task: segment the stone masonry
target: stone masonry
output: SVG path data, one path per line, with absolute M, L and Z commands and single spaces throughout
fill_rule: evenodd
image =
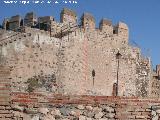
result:
M 101 96 L 62 96 L 58 95 L 52 96 L 43 96 L 39 94 L 29 94 L 31 95 L 20 93 L 13 93 L 12 96 L 12 100 L 11 109 L 12 113 L 10 118 L 14 120 L 159 120 L 160 118 L 160 108 L 159 104 L 160 102 L 159 100 L 149 99 L 128 98 L 122 97 L 124 98 Z
M 82 15 L 80 24 L 77 23 L 78 19 L 76 13 L 72 10 L 64 8 L 60 15 L 60 22 L 55 21 L 53 16 L 46 16 L 38 17 L 32 12 L 26 14 L 24 18 L 18 15 L 5 19 L 0 30 L 0 120 L 160 120 L 160 81 L 160 65 L 157 65 L 156 70 L 152 70 L 151 62 L 150 58 L 141 55 L 141 51 L 140 48 L 129 45 L 129 27 L 124 23 L 119 21 L 117 25 L 113 25 L 111 20 L 106 19 L 102 19 L 99 24 L 99 28 L 96 28 L 95 18 L 89 13 L 85 13 Z
M 151 92 L 152 71 L 150 59 L 142 56 L 139 48 L 129 45 L 129 28 L 125 23 L 121 22 L 113 26 L 111 21 L 106 19 L 101 20 L 99 28 L 95 28 L 95 19 L 90 13 L 84 13 L 81 19 L 81 24 L 78 26 L 76 13 L 74 11 L 64 8 L 61 13 L 61 23 L 54 21 L 53 17 L 49 16 L 37 18 L 35 14 L 31 12 L 26 14 L 25 18 L 21 20 L 20 16 L 12 17 L 4 21 L 3 27 L 4 29 L 0 30 L 0 51 L 1 65 L 10 69 L 11 90 L 14 92 L 40 92 L 45 94 L 48 93 L 55 93 L 67 95 L 99 95 L 110 96 L 115 95 L 115 91 L 118 96 L 127 96 L 148 97 Z M 24 24 L 19 23 L 24 20 Z M 15 31 L 8 31 L 13 29 Z

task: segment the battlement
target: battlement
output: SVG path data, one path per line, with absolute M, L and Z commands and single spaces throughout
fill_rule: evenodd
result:
M 93 16 L 89 13 L 84 13 L 81 18 L 81 24 L 84 29 L 95 29 L 95 20 Z
M 113 30 L 113 34 L 117 34 L 123 41 L 124 45 L 126 42 L 128 45 L 129 34 L 129 30 L 127 24 L 126 24 L 123 22 L 119 22 L 118 24 L 114 26 Z
M 100 23 L 100 28 L 104 26 L 104 25 L 111 26 L 112 26 L 112 21 L 107 19 L 102 19 Z
M 51 16 L 45 16 L 43 17 L 39 17 L 38 19 L 38 23 L 49 23 L 50 21 L 54 21 L 54 18 Z
M 21 19 L 20 15 L 15 15 L 17 16 L 12 16 L 10 20 L 8 21 L 11 22 L 16 22 L 21 20 Z
M 51 29 L 50 30 L 51 26 L 51 21 L 54 21 L 54 18 L 51 16 L 46 16 L 42 17 L 39 17 L 38 20 L 38 25 L 39 29 L 47 31 L 50 31 Z
M 119 28 L 123 29 L 128 30 L 128 26 L 123 22 L 119 22 L 116 27 Z
M 101 31 L 104 31 L 110 34 L 113 34 L 113 30 L 112 21 L 107 19 L 103 19 L 100 21 L 99 28 Z
M 3 25 L 2 25 L 4 29 L 11 30 L 15 30 L 19 28 L 22 24 L 21 21 L 22 23 L 21 19 L 22 20 L 20 15 L 15 15 L 17 16 L 12 16 L 10 19 L 6 18 L 8 19 L 4 19 Z
M 64 23 L 71 23 L 69 22 L 73 23 L 76 23 L 77 21 L 77 17 L 76 13 L 72 10 L 65 8 L 61 11 L 60 17 L 60 21 Z
M 75 12 L 75 11 L 72 10 L 67 8 L 63 8 L 63 11 L 62 9 L 61 14 L 65 14 L 75 17 L 77 16 Z
M 70 9 L 65 8 L 61 11 L 60 16 L 60 23 L 54 21 L 54 17 L 50 16 L 47 16 L 37 17 L 35 13 L 34 12 L 30 12 L 25 15 L 24 19 L 22 19 L 19 15 L 15 16 L 13 16 L 9 19 L 5 19 L 3 23 L 3 28 L 6 30 L 19 30 L 21 26 L 25 26 L 34 28 L 42 30 L 49 31 L 51 36 L 56 36 L 60 37 L 62 34 L 63 36 L 66 35 L 60 32 L 73 32 L 76 30 L 72 28 L 81 28 L 85 30 L 86 31 L 93 31 L 97 30 L 96 26 L 96 22 L 94 17 L 93 15 L 89 13 L 85 13 L 82 15 L 80 24 L 77 23 L 77 16 L 76 12 Z M 128 43 L 129 30 L 127 24 L 120 22 L 116 25 L 113 25 L 111 20 L 106 19 L 102 19 L 99 24 L 99 28 L 98 30 L 103 33 L 113 36 L 114 35 L 119 37 L 123 39 L 124 44 L 127 43 Z
M 24 20 L 24 26 L 31 26 L 29 27 L 36 25 L 37 23 L 37 17 L 35 13 L 34 12 L 30 12 L 26 14 Z

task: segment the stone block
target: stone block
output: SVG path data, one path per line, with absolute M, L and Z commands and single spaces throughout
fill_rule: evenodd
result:
M 97 119 L 103 118 L 101 117 L 105 114 L 102 112 L 98 112 L 100 113 L 96 113 L 94 117 Z
M 81 110 L 85 109 L 86 108 L 82 105 L 78 105 L 77 108 Z
M 79 120 L 86 120 L 86 117 L 81 115 L 80 117 L 79 115 Z

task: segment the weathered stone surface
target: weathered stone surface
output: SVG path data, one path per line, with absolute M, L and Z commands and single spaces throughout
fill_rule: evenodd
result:
M 49 112 L 48 108 L 39 108 L 39 110 L 38 111 L 43 114 L 47 115 L 48 111 Z
M 23 114 L 24 113 L 22 113 L 18 111 L 14 111 L 14 116 L 19 117 Z
M 67 108 L 63 107 L 59 109 L 61 110 L 60 111 L 62 115 L 66 116 L 70 114 L 71 110 Z
M 94 113 L 97 113 L 102 111 L 102 108 L 98 107 L 94 107 L 93 110 Z
M 98 120 L 110 120 L 107 118 L 101 118 Z
M 79 110 L 72 110 L 70 113 L 70 115 L 72 115 L 76 117 L 78 117 L 83 113 Z
M 86 120 L 92 120 L 92 118 L 86 118 Z
M 52 115 L 61 116 L 61 114 L 60 110 L 56 109 L 54 109 L 50 112 L 51 114 Z
M 106 112 L 105 117 L 110 118 L 114 118 L 115 114 L 116 113 L 107 113 Z
M 37 109 L 29 108 L 25 108 L 24 111 L 24 113 L 29 114 L 37 114 L 38 112 L 38 110 Z
M 156 113 L 160 114 L 160 109 L 158 109 L 157 111 L 156 109 Z
M 39 120 L 39 116 L 35 116 L 30 119 L 32 120 Z
M 98 119 L 102 118 L 103 115 L 105 115 L 101 112 L 95 114 L 95 118 Z
M 152 112 L 152 116 L 156 116 L 157 115 L 156 111 L 152 111 L 151 114 Z
M 79 116 L 79 120 L 86 120 L 86 117 L 84 116 Z
M 93 109 L 93 107 L 91 106 L 86 106 L 86 109 L 90 111 L 94 110 Z
M 159 116 L 157 115 L 153 117 L 152 116 L 152 120 L 158 120 L 159 118 Z
M 95 114 L 93 111 L 90 111 L 82 114 L 87 115 L 85 116 L 89 117 L 93 118 Z
M 17 105 L 13 105 L 11 106 L 13 110 L 23 112 L 24 111 L 24 107 L 21 107 Z
M 55 120 L 55 119 L 52 115 L 48 114 L 44 117 L 44 120 Z
M 104 106 L 102 107 L 104 112 L 108 112 L 111 113 L 115 112 L 114 108 L 108 106 Z
M 77 108 L 81 110 L 83 110 L 85 107 L 82 105 L 78 105 Z
M 71 119 L 65 118 L 61 119 L 64 120 L 69 120 Z

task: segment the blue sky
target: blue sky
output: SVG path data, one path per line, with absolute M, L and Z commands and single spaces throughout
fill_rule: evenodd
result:
M 75 4 L 66 3 L 61 3 L 64 0 L 57 0 L 60 4 L 33 4 L 33 3 L 22 5 L 24 4 L 5 4 L 4 5 L 3 0 L 1 0 L 0 5 L 0 21 L 1 23 L 4 17 L 9 17 L 16 14 L 21 14 L 19 15 L 24 16 L 26 12 L 34 11 L 38 16 L 42 16 L 49 15 L 54 16 L 57 21 L 59 21 L 59 15 L 62 8 L 67 7 L 72 9 L 76 11 L 78 15 L 79 19 L 83 13 L 84 12 L 89 12 L 93 14 L 96 20 L 97 28 L 99 23 L 99 22 L 102 18 L 106 18 L 111 19 L 114 24 L 118 22 L 119 21 L 123 21 L 128 24 L 130 31 L 130 41 L 134 41 L 135 42 L 141 47 L 142 51 L 145 55 L 151 56 L 153 65 L 155 68 L 155 65 L 160 63 L 160 29 L 160 0 L 75 0 L 79 3 Z M 52 2 L 56 0 L 52 0 L 51 0 Z M 28 0 L 31 1 L 33 0 Z M 43 0 L 46 1 L 48 0 Z M 70 0 L 65 0 L 68 1 Z

